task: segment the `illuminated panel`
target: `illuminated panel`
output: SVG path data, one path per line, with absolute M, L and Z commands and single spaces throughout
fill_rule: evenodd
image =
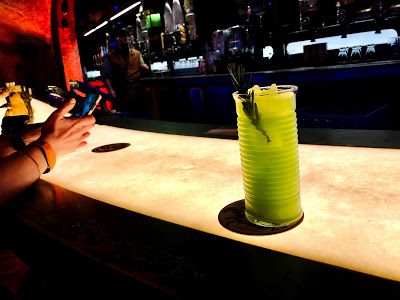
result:
M 287 53 L 290 55 L 300 54 L 303 53 L 303 47 L 309 45 L 321 43 L 327 43 L 327 50 L 333 50 L 348 47 L 362 46 L 383 44 L 387 44 L 390 38 L 397 37 L 398 35 L 397 31 L 393 29 L 387 29 L 378 34 L 374 31 L 364 32 L 360 33 L 348 34 L 346 38 L 342 38 L 340 35 L 336 36 L 316 39 L 314 43 L 309 40 L 301 41 L 290 43 L 287 46 Z
M 392 163 L 400 160 L 399 149 L 387 149 L 309 145 L 299 145 L 302 205 L 305 213 L 304 221 L 297 227 L 284 233 L 267 236 L 250 236 L 234 233 L 222 227 L 218 221 L 218 214 L 225 206 L 244 197 L 238 140 L 217 139 L 147 132 L 96 125 L 91 132 L 87 145 L 68 155 L 57 158 L 57 165 L 50 173 L 43 175 L 42 179 L 92 198 L 156 218 L 216 235 L 265 248 L 381 277 L 400 281 L 400 202 L 400 164 Z M 92 153 L 91 149 L 111 143 L 131 143 L 130 147 L 117 151 L 105 153 Z M 33 106 L 37 112 L 36 118 L 40 119 L 40 112 L 50 113 L 46 104 L 34 101 Z

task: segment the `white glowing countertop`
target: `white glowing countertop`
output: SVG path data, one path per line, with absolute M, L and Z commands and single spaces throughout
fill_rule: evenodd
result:
M 250 236 L 234 233 L 221 226 L 218 220 L 218 214 L 227 204 L 244 198 L 242 183 L 238 141 L 162 134 L 116 128 L 98 125 L 92 131 L 87 146 L 57 160 L 57 166 L 50 174 L 42 175 L 42 179 L 104 202 L 153 217 L 216 235 L 273 250 L 389 279 L 400 281 L 400 150 L 386 149 L 307 145 L 299 145 L 300 159 L 302 205 L 305 213 L 304 221 L 296 228 L 280 234 L 264 236 Z M 130 147 L 118 151 L 105 153 L 92 153 L 93 148 L 112 143 L 131 143 Z M 33 101 L 37 122 L 43 121 L 53 109 L 38 101 Z

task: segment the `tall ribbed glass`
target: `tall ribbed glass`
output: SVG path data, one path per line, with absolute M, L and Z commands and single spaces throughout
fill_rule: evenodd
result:
M 236 104 L 240 151 L 245 197 L 245 216 L 251 222 L 262 226 L 273 227 L 284 227 L 296 222 L 302 217 L 303 213 L 300 196 L 300 179 L 298 145 L 297 122 L 295 110 L 297 87 L 293 86 L 275 86 L 269 87 L 254 87 L 254 100 L 250 107 L 253 111 L 249 113 L 249 106 L 243 108 L 245 99 L 236 93 L 233 94 Z

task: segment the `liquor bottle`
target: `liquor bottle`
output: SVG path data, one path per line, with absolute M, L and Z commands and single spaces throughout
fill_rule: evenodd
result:
M 375 1 L 372 6 L 371 9 L 371 17 L 375 19 L 376 27 L 376 33 L 381 33 L 381 31 L 383 27 L 383 23 L 385 19 L 389 16 L 389 12 L 388 5 L 383 1 Z
M 185 14 L 185 19 L 187 24 L 189 36 L 190 40 L 196 40 L 197 38 L 196 18 L 193 2 L 193 0 L 184 0 L 184 7 L 186 15 Z
M 183 26 L 184 24 L 184 19 L 182 9 L 179 0 L 173 0 L 173 6 L 172 11 L 174 28 L 174 32 L 180 31 L 182 25 Z
M 105 53 L 107 54 L 109 51 L 109 33 L 106 33 L 105 46 Z
M 136 17 L 136 30 L 137 42 L 139 43 L 143 42 L 143 31 L 140 18 L 140 14 L 137 14 Z
M 129 49 L 131 50 L 135 48 L 134 31 L 133 27 L 132 25 L 128 25 L 127 28 L 127 40 Z
M 166 34 L 171 33 L 173 33 L 174 29 L 174 27 L 173 14 L 170 6 L 168 2 L 165 2 L 164 13 L 165 31 Z

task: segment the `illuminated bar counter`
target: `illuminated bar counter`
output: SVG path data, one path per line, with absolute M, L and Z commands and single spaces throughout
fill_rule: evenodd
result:
M 164 298 L 197 299 L 211 296 L 241 298 L 246 296 L 279 297 L 283 299 L 329 295 L 368 296 L 390 299 L 400 295 L 400 155 L 399 149 L 300 144 L 301 196 L 305 217 L 300 225 L 286 232 L 260 236 L 239 234 L 222 227 L 218 220 L 219 213 L 228 204 L 244 198 L 238 142 L 235 138 L 210 138 L 214 136 L 234 136 L 233 129 L 200 125 L 193 130 L 194 134 L 182 134 L 173 123 L 152 121 L 136 121 L 147 126 L 149 131 L 98 125 L 92 130 L 87 146 L 58 159 L 56 168 L 21 196 L 14 210 L 15 232 L 14 236 L 16 252 L 41 268 L 64 278 L 70 294 L 76 286 L 87 289 L 88 295 L 127 294 L 135 295 L 141 291 Z M 129 147 L 116 151 L 101 153 L 91 152 L 94 148 L 115 143 L 130 143 Z M 38 114 L 36 121 L 41 122 L 54 108 L 35 100 L 33 105 Z M 355 138 L 336 131 L 325 130 L 325 140 L 336 134 L 343 137 L 343 145 Z M 394 131 L 381 139 L 399 139 L 399 133 Z M 379 143 L 378 132 L 363 133 Z M 160 133 L 167 127 L 176 134 Z M 196 125 L 184 125 L 187 132 Z

